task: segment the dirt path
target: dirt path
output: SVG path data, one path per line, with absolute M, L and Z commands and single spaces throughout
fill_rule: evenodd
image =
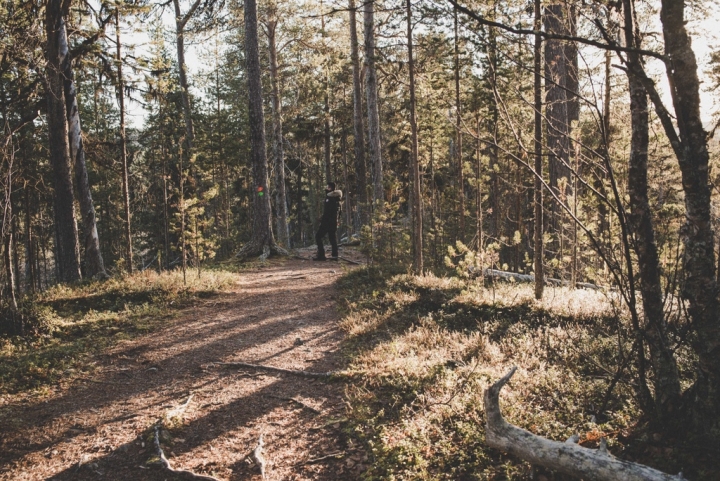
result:
M 96 357 L 96 370 L 83 379 L 57 388 L 41 401 L 29 399 L 5 401 L 0 407 L 0 480 L 157 480 L 188 479 L 148 465 L 155 452 L 146 433 L 161 416 L 193 395 L 182 422 L 162 443 L 173 467 L 213 475 L 224 480 L 261 480 L 259 469 L 245 457 L 256 445 L 260 434 L 264 435 L 267 480 L 318 480 L 355 479 L 363 467 L 361 454 L 354 450 L 342 433 L 343 384 L 261 371 L 232 369 L 212 364 L 224 361 L 242 361 L 298 370 L 329 371 L 343 367 L 338 347 L 343 335 L 337 327 L 334 281 L 343 271 L 337 263 L 314 263 L 300 260 L 278 261 L 260 269 L 239 274 L 235 289 L 187 310 L 161 330 L 120 344 Z M 334 452 L 344 455 L 313 461 Z

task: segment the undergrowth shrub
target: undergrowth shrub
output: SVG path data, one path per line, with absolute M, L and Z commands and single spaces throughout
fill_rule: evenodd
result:
M 484 390 L 516 365 L 519 370 L 501 394 L 501 408 L 508 421 L 539 435 L 562 441 L 579 432 L 581 445 L 595 448 L 604 436 L 612 452 L 673 472 L 684 466 L 681 458 L 636 449 L 640 411 L 634 397 L 630 373 L 625 373 L 610 392 L 608 388 L 621 362 L 633 350 L 627 318 L 617 294 L 549 287 L 543 300 L 536 302 L 531 285 L 494 284 L 487 287 L 468 279 L 400 274 L 374 269 L 357 269 L 340 280 L 345 314 L 340 326 L 348 333 L 347 351 L 352 360 L 350 370 L 361 373 L 360 381 L 347 388 L 352 433 L 365 445 L 373 462 L 364 476 L 369 480 L 531 479 L 531 466 L 485 446 L 483 396 Z

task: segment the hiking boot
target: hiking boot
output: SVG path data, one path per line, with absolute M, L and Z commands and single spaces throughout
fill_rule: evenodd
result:
M 328 259 L 331 261 L 338 261 L 339 259 L 339 257 L 337 256 L 332 256 Z
M 312 259 L 314 261 L 325 261 L 328 259 L 325 257 L 313 256 Z

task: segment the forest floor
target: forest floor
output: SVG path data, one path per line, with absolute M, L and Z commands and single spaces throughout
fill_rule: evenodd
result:
M 241 271 L 227 288 L 180 311 L 149 332 L 125 338 L 93 353 L 76 369 L 67 369 L 58 381 L 37 389 L 0 393 L 0 480 L 154 480 L 193 479 L 158 467 L 152 427 L 164 417 L 160 440 L 173 468 L 214 476 L 222 480 L 261 479 L 259 467 L 248 457 L 263 436 L 267 480 L 318 480 L 355 479 L 364 469 L 365 453 L 345 435 L 344 385 L 340 382 L 252 369 L 223 366 L 218 363 L 240 361 L 296 370 L 326 372 L 344 368 L 340 344 L 344 336 L 338 325 L 335 281 L 350 264 L 333 262 L 317 263 L 296 259 L 280 259 Z M 346 251 L 343 255 L 360 259 L 359 254 Z
M 552 480 L 553 474 L 486 446 L 483 391 L 515 365 L 518 372 L 504 389 L 500 405 L 509 422 L 548 438 L 561 441 L 578 434 L 581 446 L 596 450 L 604 437 L 612 455 L 674 473 L 681 471 L 692 481 L 720 479 L 720 459 L 715 448 L 689 444 L 672 433 L 655 431 L 643 418 L 635 399 L 630 374 L 613 383 L 616 368 L 631 349 L 628 318 L 616 293 L 548 286 L 543 300 L 536 302 L 531 284 L 485 283 L 459 276 L 411 276 L 401 263 L 379 262 L 365 269 L 348 262 L 311 262 L 312 248 L 299 251 L 305 259 L 285 258 L 237 266 L 233 264 L 198 273 L 149 271 L 71 286 L 56 286 L 29 300 L 30 311 L 48 327 L 34 336 L 0 340 L 0 481 L 37 480 L 262 480 L 262 474 L 250 455 L 263 437 L 266 480 Z M 173 468 L 215 478 L 177 474 L 161 467 L 155 442 L 156 426 L 162 448 Z M 682 351 L 680 368 L 684 383 L 692 378 L 693 357 Z M 305 372 L 305 375 L 239 366 L 237 362 Z M 362 262 L 360 253 L 346 248 L 343 257 Z M 307 373 L 337 373 L 320 379 Z

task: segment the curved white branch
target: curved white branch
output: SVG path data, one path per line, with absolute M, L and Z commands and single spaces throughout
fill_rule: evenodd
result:
M 486 439 L 489 446 L 512 454 L 532 464 L 541 466 L 590 481 L 679 481 L 685 479 L 680 475 L 670 475 L 643 465 L 617 459 L 605 451 L 588 449 L 571 442 L 558 442 L 549 440 L 508 423 L 502 416 L 499 405 L 499 392 L 517 370 L 515 366 L 510 372 L 486 390 L 484 397 L 486 420 Z

